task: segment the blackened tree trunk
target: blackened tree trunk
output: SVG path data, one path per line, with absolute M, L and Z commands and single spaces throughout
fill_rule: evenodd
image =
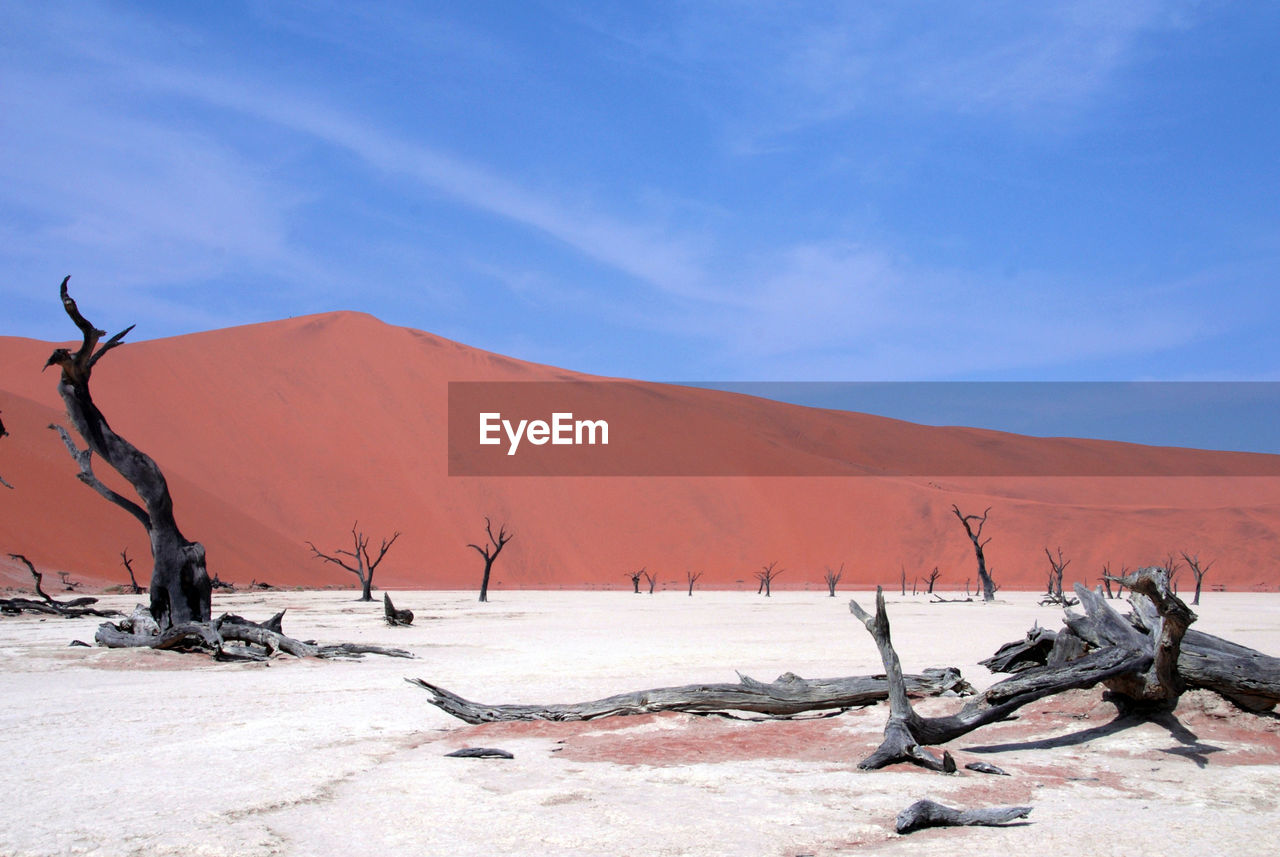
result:
M 990 602 L 994 600 L 995 585 L 986 563 L 984 551 L 985 546 L 990 540 L 990 536 L 985 540 L 980 539 L 990 510 L 989 506 L 981 516 L 975 515 L 965 515 L 953 504 L 953 512 L 962 524 L 974 547 L 977 563 L 979 577 L 982 585 L 984 602 Z M 971 521 L 977 521 L 976 529 L 971 525 Z
M 645 572 L 645 567 L 639 570 L 628 574 L 633 585 L 633 590 L 634 594 L 640 594 L 640 581 Z
M 686 572 L 688 587 L 688 594 L 691 598 L 693 594 L 694 586 L 697 580 L 702 576 L 703 572 L 699 572 L 695 574 L 690 571 Z
M 106 331 L 98 330 L 82 316 L 67 290 L 68 276 L 59 289 L 65 311 L 83 334 L 82 344 L 74 354 L 64 347 L 55 350 L 45 365 L 61 368 L 58 390 L 72 425 L 88 447 L 79 451 L 64 430 L 61 435 L 81 468 L 80 479 L 113 503 L 131 513 L 147 530 L 154 562 L 150 587 L 150 611 L 162 630 L 189 622 L 208 622 L 211 618 L 211 583 L 206 568 L 206 558 L 203 546 L 184 537 L 177 525 L 166 481 L 156 462 L 113 431 L 91 397 L 89 385 L 92 369 L 99 359 L 122 342 L 132 325 L 98 346 Z M 91 457 L 94 453 L 104 460 L 133 486 L 143 505 L 117 494 L 97 479 L 92 470 Z
M 505 530 L 505 524 L 500 526 L 499 532 L 495 535 L 492 529 L 490 518 L 486 516 L 486 531 L 489 541 L 484 547 L 474 544 L 467 545 L 479 553 L 484 559 L 485 564 L 479 598 L 479 602 L 488 602 L 487 595 L 493 564 L 504 546 L 514 536 Z
M 763 567 L 761 571 L 755 573 L 760 583 L 760 589 L 766 597 L 771 597 L 771 587 L 772 581 L 786 569 L 776 569 L 777 561 L 774 561 Z

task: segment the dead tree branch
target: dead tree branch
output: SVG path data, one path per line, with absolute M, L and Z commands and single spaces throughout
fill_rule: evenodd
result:
M 517 704 L 488 704 L 473 702 L 422 679 L 405 678 L 408 682 L 429 692 L 431 704 L 468 723 L 527 720 L 573 721 L 671 711 L 705 714 L 718 714 L 736 711 L 783 717 L 817 711 L 866 706 L 885 699 L 889 686 L 883 676 L 862 676 L 826 679 L 805 679 L 787 672 L 769 684 L 739 674 L 739 683 L 712 683 L 650 689 L 574 704 L 529 705 Z M 904 677 L 905 693 L 921 696 L 968 693 L 973 690 L 954 668 L 944 668 Z

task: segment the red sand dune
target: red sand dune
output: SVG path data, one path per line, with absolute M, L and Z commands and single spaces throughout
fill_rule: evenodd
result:
M 1060 547 L 1071 561 L 1065 579 L 1095 582 L 1104 562 L 1134 567 L 1183 549 L 1215 562 L 1206 582 L 1238 590 L 1280 585 L 1280 476 L 1062 476 L 449 476 L 447 382 L 586 380 L 590 377 L 509 359 L 354 313 L 334 313 L 122 346 L 95 367 L 94 396 L 114 428 L 156 459 L 168 477 L 183 532 L 207 545 L 211 573 L 242 585 L 255 580 L 286 586 L 354 585 L 354 576 L 310 556 L 308 539 L 325 551 L 348 546 L 353 520 L 375 540 L 402 531 L 374 581 L 383 588 L 475 588 L 481 561 L 466 543 L 481 540 L 486 514 L 516 532 L 495 567 L 495 587 L 630 587 L 626 572 L 645 565 L 669 588 L 681 589 L 688 570 L 705 572 L 698 587 L 755 588 L 754 571 L 774 559 L 785 569 L 776 586 L 821 589 L 824 566 L 845 563 L 844 587 L 897 582 L 941 568 L 940 586 L 949 593 L 975 578 L 972 548 L 950 509 L 991 510 L 987 554 L 998 582 L 1010 589 L 1040 589 L 1048 566 L 1042 549 Z M 1032 462 L 1048 473 L 1069 473 L 1081 466 L 1131 472 L 1211 473 L 1280 472 L 1280 457 L 1208 453 L 1092 441 L 1045 440 L 971 429 L 923 427 L 871 416 L 793 406 L 739 395 L 637 382 L 590 385 L 594 404 L 619 419 L 643 423 L 655 413 L 676 413 L 716 442 L 713 458 L 766 462 L 752 472 L 882 472 L 883 461 L 944 463 L 961 458 L 978 462 L 975 472 L 998 473 Z M 11 436 L 0 440 L 0 474 L 16 487 L 0 490 L 0 582 L 20 586 L 27 576 L 6 554 L 22 552 L 43 568 L 94 584 L 126 580 L 118 555 L 126 546 L 144 578 L 149 568 L 146 540 L 137 522 L 78 482 L 74 465 L 48 423 L 64 420 L 52 370 L 40 373 L 53 344 L 0 337 L 0 411 Z

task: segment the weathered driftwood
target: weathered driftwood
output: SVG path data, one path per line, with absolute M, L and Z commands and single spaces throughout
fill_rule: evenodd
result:
M 472 747 L 465 747 L 446 754 L 445 757 L 464 758 L 490 758 L 513 759 L 516 757 L 510 752 L 505 750 L 494 748 Z
M 863 769 L 875 769 L 899 762 L 910 762 L 934 770 L 943 770 L 943 761 L 924 748 L 946 743 L 984 725 L 1003 720 L 1023 705 L 1053 694 L 1118 680 L 1124 683 L 1120 692 L 1141 693 L 1143 703 L 1167 698 L 1160 687 L 1147 685 L 1148 679 L 1155 685 L 1165 673 L 1163 663 L 1159 672 L 1151 673 L 1156 660 L 1151 637 L 1138 632 L 1102 599 L 1077 584 L 1076 591 L 1087 613 L 1079 622 L 1083 632 L 1091 635 L 1104 646 L 1062 666 L 1032 668 L 998 683 L 969 699 L 957 714 L 940 717 L 923 718 L 914 711 L 904 690 L 900 662 L 892 644 L 882 590 L 877 591 L 875 616 L 870 616 L 854 601 L 849 608 L 863 622 L 877 644 L 889 681 L 890 712 L 881 746 L 858 765 Z M 1175 623 L 1163 623 L 1157 636 L 1162 642 L 1173 635 Z
M 388 594 L 384 592 L 384 617 L 388 625 L 393 626 L 408 626 L 412 624 L 414 617 L 413 611 L 406 609 L 399 609 L 395 608 Z
M 1189 628 L 1182 637 L 1177 665 L 1178 676 L 1186 687 L 1212 690 L 1249 711 L 1269 711 L 1280 703 L 1280 659 L 1212 635 Z M 1014 672 L 1039 666 L 1055 666 L 1073 660 L 1086 652 L 1091 644 L 1077 636 L 1068 626 L 1059 631 L 1033 627 L 1025 639 L 1004 644 L 993 657 L 981 662 L 994 672 Z M 1133 611 L 1125 620 L 1142 633 L 1149 633 L 1158 611 L 1151 600 L 1140 594 L 1131 596 Z
M 256 624 L 227 613 L 208 623 L 185 623 L 154 632 L 151 628 L 139 629 L 133 621 L 101 624 L 94 638 L 99 645 L 111 648 L 145 648 L 207 652 L 217 659 L 230 660 L 264 660 L 278 653 L 299 657 L 332 658 L 356 658 L 366 654 L 380 654 L 393 657 L 413 658 L 412 653 L 394 648 L 350 643 L 323 645 L 296 640 L 283 634 L 281 624 L 284 610 L 265 622 Z M 250 646 L 227 645 L 241 642 Z
M 739 683 L 700 684 L 650 689 L 574 704 L 533 705 L 505 704 L 493 705 L 473 702 L 422 679 L 406 678 L 408 682 L 429 692 L 431 703 L 447 713 L 469 723 L 521 720 L 573 721 L 668 711 L 708 714 L 748 712 L 776 717 L 792 716 L 809 712 L 867 706 L 886 698 L 889 685 L 884 676 L 862 676 L 822 679 L 805 679 L 788 672 L 769 684 L 739 674 Z M 925 674 L 905 676 L 902 685 L 905 693 L 921 696 L 970 693 L 972 689 L 955 668 L 925 670 Z
M 994 765 L 984 762 L 970 762 L 964 766 L 967 770 L 971 770 L 976 772 L 1000 776 L 1010 776 L 1006 771 Z
M 86 616 L 110 617 L 121 615 L 116 611 L 103 611 L 90 607 L 99 600 L 92 597 L 82 597 L 64 601 L 55 600 L 43 590 L 42 583 L 43 574 L 37 570 L 32 562 L 23 554 L 9 553 L 10 557 L 23 563 L 32 575 L 36 592 L 41 597 L 40 601 L 24 598 L 0 599 L 0 613 L 15 614 L 26 612 L 54 615 L 70 618 Z
M 928 800 L 920 800 L 900 812 L 896 819 L 896 831 L 900 834 L 905 834 L 929 827 L 954 826 L 997 826 L 1006 824 L 1019 818 L 1026 818 L 1033 809 L 1029 806 L 1010 806 L 968 810 L 959 810 Z

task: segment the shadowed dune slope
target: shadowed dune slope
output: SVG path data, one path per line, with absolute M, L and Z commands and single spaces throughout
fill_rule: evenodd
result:
M 1280 585 L 1280 477 L 1190 476 L 831 476 L 496 477 L 448 475 L 448 381 L 535 381 L 588 379 L 575 373 L 513 360 L 354 313 L 328 314 L 125 345 L 97 364 L 94 397 L 116 430 L 158 460 L 170 483 L 181 528 L 208 548 L 211 573 L 243 585 L 255 580 L 286 586 L 353 585 L 355 576 L 310 557 L 308 539 L 325 551 L 349 547 L 353 520 L 374 539 L 402 533 L 374 580 L 382 588 L 475 588 L 480 558 L 465 545 L 482 539 L 485 514 L 516 532 L 495 568 L 495 587 L 630 587 L 626 572 L 646 566 L 669 588 L 681 589 L 687 571 L 704 572 L 700 587 L 755 588 L 754 571 L 774 559 L 785 569 L 775 586 L 822 589 L 823 566 L 845 564 L 844 585 L 897 584 L 939 567 L 945 593 L 975 582 L 973 550 L 950 510 L 953 502 L 969 513 L 991 507 L 987 553 L 998 582 L 1009 589 L 1041 589 L 1048 566 L 1042 548 L 1060 546 L 1071 561 L 1065 579 L 1095 582 L 1105 561 L 1114 569 L 1156 562 L 1172 551 L 1187 550 L 1215 563 L 1206 582 L 1238 590 Z M 961 456 L 978 462 L 974 472 L 1004 472 L 1021 461 L 1052 462 L 1054 473 L 1108 462 L 1123 472 L 1246 473 L 1258 465 L 1256 457 L 1087 441 L 1038 439 L 972 429 L 927 427 L 866 415 L 806 408 L 713 391 L 627 381 L 601 388 L 611 412 L 643 418 L 667 408 L 680 413 L 730 454 L 776 461 L 778 471 L 810 472 L 813 461 L 838 462 L 844 473 L 877 473 L 880 462 L 907 454 L 941 462 Z M 67 570 L 90 584 L 127 580 L 118 555 L 127 546 L 143 579 L 150 573 L 146 541 L 137 522 L 76 481 L 76 468 L 48 423 L 64 420 L 52 370 L 40 374 L 52 343 L 0 337 L 0 411 L 11 436 L 0 440 L 0 473 L 15 489 L 0 489 L 0 583 L 21 584 L 25 574 L 6 555 L 21 552 L 49 571 Z

